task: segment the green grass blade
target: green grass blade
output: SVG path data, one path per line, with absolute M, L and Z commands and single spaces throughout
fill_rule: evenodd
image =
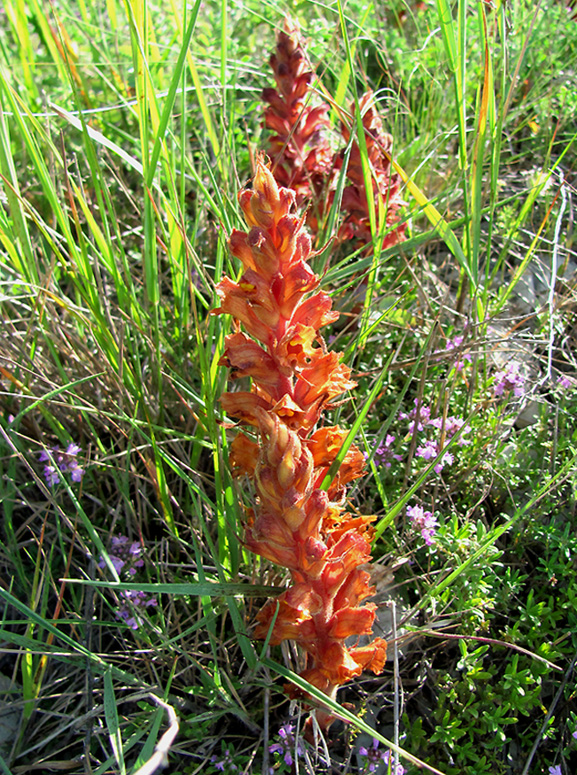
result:
M 350 52 L 347 52 L 347 57 L 341 71 L 335 92 L 333 109 L 331 113 L 331 123 L 335 123 L 339 118 L 342 113 L 337 109 L 345 104 L 345 100 L 351 77 L 351 72 L 354 72 L 351 67 L 351 62 L 354 62 L 356 55 L 357 47 L 360 36 L 350 44 Z M 363 30 L 368 19 L 371 13 L 374 13 L 374 7 L 372 3 L 368 3 L 359 22 L 359 31 Z M 342 26 L 343 20 L 342 8 L 339 6 L 339 16 Z
M 204 123 L 204 127 L 210 143 L 214 156 L 218 159 L 220 151 L 220 144 L 218 135 L 214 127 L 214 124 L 209 110 L 202 83 L 197 67 L 191 52 L 187 49 L 186 59 L 188 68 L 194 87 L 196 96 Z M 182 31 L 184 26 L 181 14 L 176 5 L 176 0 L 170 0 L 173 17 L 179 33 L 182 35 Z
M 473 292 L 477 290 L 479 279 L 479 267 L 481 243 L 481 224 L 483 209 L 482 201 L 485 175 L 483 165 L 488 122 L 491 135 L 495 118 L 493 73 L 490 53 L 485 10 L 481 8 L 482 27 L 484 35 L 484 75 L 481 90 L 481 98 L 477 118 L 477 130 L 474 143 L 470 180 L 471 203 L 470 212 L 470 239 L 471 249 L 470 253 L 471 273 L 473 280 Z
M 280 587 L 242 583 L 204 581 L 200 582 L 174 583 L 151 583 L 113 582 L 79 579 L 67 579 L 67 583 L 121 591 L 128 590 L 140 591 L 157 594 L 184 595 L 216 597 L 233 596 L 256 597 L 265 597 L 277 595 L 284 590 Z
M 458 239 L 451 229 L 451 225 L 446 221 L 431 201 L 395 159 L 385 152 L 387 158 L 406 186 L 408 190 L 422 210 L 425 215 L 433 227 L 439 234 L 464 270 L 471 281 L 474 282 L 474 277 L 472 273 L 470 265 Z
M 104 674 L 104 709 L 105 717 L 109 738 L 113 751 L 115 759 L 119 769 L 119 775 L 126 775 L 126 769 L 124 761 L 124 756 L 122 740 L 119 724 L 117 705 L 112 678 L 112 672 L 109 667 Z
M 154 144 L 151 155 L 146 182 L 147 187 L 152 187 L 155 172 L 167 129 L 172 113 L 178 89 L 182 76 L 186 59 L 188 55 L 190 43 L 195 27 L 202 0 L 196 0 L 193 6 L 188 24 L 184 34 L 178 58 L 175 64 L 168 93 L 165 98 L 162 113 L 160 117 Z
M 4 189 L 12 217 L 14 232 L 14 237 L 11 241 L 9 233 L 3 232 L 3 241 L 12 246 L 12 249 L 8 248 L 13 260 L 15 268 L 26 281 L 32 283 L 38 283 L 38 273 L 30 236 L 24 211 L 21 205 L 22 199 L 12 153 L 10 134 L 5 114 L 3 92 L 6 87 L 4 80 L 6 76 L 4 70 L 0 68 L 0 80 L 4 88 L 0 87 L 0 174 L 5 184 Z M 14 243 L 19 246 L 23 254 L 21 258 L 19 251 L 14 249 Z

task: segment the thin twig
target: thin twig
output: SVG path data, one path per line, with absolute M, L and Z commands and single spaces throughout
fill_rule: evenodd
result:
M 547 376 L 548 380 L 552 380 L 552 366 L 555 332 L 555 318 L 554 301 L 558 267 L 557 263 L 561 225 L 567 202 L 567 197 L 565 181 L 563 173 L 560 176 L 561 203 L 555 224 L 552 257 L 549 292 L 548 296 L 549 318 L 549 338 L 547 364 Z
M 517 651 L 543 663 L 553 670 L 561 672 L 562 668 L 539 655 L 531 651 L 513 643 L 491 638 L 469 635 L 464 635 L 442 632 L 437 632 L 427 629 L 422 629 L 417 632 L 419 636 L 425 635 L 430 637 L 434 637 L 443 639 L 462 640 L 473 640 L 482 643 L 500 646 Z

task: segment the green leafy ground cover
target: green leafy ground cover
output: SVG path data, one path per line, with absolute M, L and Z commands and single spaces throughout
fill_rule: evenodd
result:
M 577 707 L 573 669 L 577 651 L 575 468 L 577 392 L 574 204 L 577 26 L 561 2 L 374 4 L 170 3 L 7 0 L 0 12 L 0 298 L 3 326 L 0 342 L 1 644 L 0 769 L 5 772 L 137 773 L 154 771 L 166 753 L 172 773 L 219 772 L 367 772 L 375 749 L 381 773 L 388 769 L 370 737 L 389 739 L 446 775 L 572 774 L 577 768 Z M 250 640 L 255 614 L 267 595 L 285 581 L 277 568 L 245 552 L 239 537 L 250 495 L 227 471 L 228 430 L 218 403 L 228 376 L 218 362 L 231 320 L 208 315 L 221 274 L 239 274 L 225 241 L 240 219 L 236 193 L 250 180 L 252 157 L 266 142 L 260 92 L 273 81 L 266 62 L 286 12 L 299 19 L 325 92 L 343 106 L 372 87 L 403 174 L 407 240 L 375 256 L 335 248 L 322 281 L 343 316 L 331 333 L 359 384 L 334 418 L 348 428 L 366 411 L 356 441 L 366 450 L 370 472 L 350 494 L 352 508 L 377 515 L 374 548 L 378 601 L 395 603 L 396 624 L 383 612 L 381 633 L 400 648 L 381 677 L 364 677 L 340 692 L 341 716 L 325 746 L 279 737 L 289 723 L 297 734 L 307 712 L 284 699 L 282 685 L 299 664 L 296 653 Z M 421 534 L 411 516 L 419 506 L 437 521 L 431 534 Z M 446 451 L 439 452 L 451 417 L 464 426 Z M 419 770 L 409 757 L 400 759 L 410 774 Z

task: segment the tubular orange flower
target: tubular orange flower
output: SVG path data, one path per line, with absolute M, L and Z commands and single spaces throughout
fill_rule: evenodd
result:
M 270 631 L 272 645 L 293 638 L 307 656 L 302 676 L 331 697 L 340 685 L 367 669 L 380 673 L 386 656 L 386 641 L 377 637 L 369 646 L 346 646 L 347 639 L 370 635 L 375 615 L 375 604 L 359 605 L 374 592 L 367 572 L 359 567 L 370 560 L 370 518 L 349 515 L 344 508 L 345 484 L 363 475 L 364 459 L 359 449 L 351 445 L 328 491 L 319 489 L 347 434 L 342 428 L 318 426 L 323 410 L 330 408 L 334 399 L 355 385 L 348 367 L 339 362 L 339 354 L 328 351 L 319 329 L 337 318 L 328 295 L 318 289 L 319 281 L 307 263 L 312 246 L 303 222 L 290 212 L 297 198 L 294 192 L 280 187 L 259 156 L 252 190 L 242 192 L 239 199 L 247 221 L 248 232 L 234 231 L 229 242 L 232 253 L 241 259 L 245 272 L 237 283 L 226 277 L 216 287 L 222 305 L 213 314 L 231 313 L 237 322 L 237 330 L 225 338 L 225 349 L 220 364 L 229 367 L 233 378 L 251 377 L 252 391 L 228 392 L 221 397 L 226 412 L 257 431 L 258 443 L 241 433 L 231 444 L 231 468 L 236 475 L 248 475 L 254 483 L 257 504 L 247 524 L 244 538 L 247 548 L 290 570 L 292 584 L 278 599 L 268 602 L 259 613 L 255 636 L 264 639 Z

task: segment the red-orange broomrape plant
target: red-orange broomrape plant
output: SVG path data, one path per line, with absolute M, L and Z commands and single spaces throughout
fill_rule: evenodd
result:
M 307 224 L 314 232 L 333 197 L 338 173 L 343 163 L 344 150 L 335 152 L 331 149 L 327 136 L 330 126 L 328 104 L 314 98 L 312 87 L 314 73 L 297 23 L 287 17 L 283 29 L 277 35 L 276 46 L 270 60 L 277 88 L 264 88 L 262 95 L 267 105 L 264 114 L 265 126 L 272 131 L 268 150 L 272 160 L 272 172 L 278 184 L 295 190 L 297 205 L 314 205 L 307 215 Z M 400 193 L 401 178 L 393 169 L 390 161 L 393 139 L 385 130 L 376 108 L 373 92 L 369 91 L 358 101 L 372 182 L 372 195 L 375 213 L 384 212 L 383 222 L 378 224 L 383 235 L 380 248 L 388 248 L 404 239 L 406 225 L 399 222 L 399 209 L 403 204 Z M 366 187 L 358 139 L 353 140 L 346 172 L 347 181 L 340 205 L 344 220 L 337 236 L 339 242 L 355 239 L 368 245 L 373 244 Z M 356 109 L 353 103 L 348 121 L 342 120 L 340 129 L 342 137 L 347 144 L 351 136 L 351 126 L 356 128 Z
M 269 60 L 274 76 L 277 88 L 265 88 L 261 94 L 268 105 L 265 111 L 265 126 L 272 131 L 268 151 L 272 161 L 273 173 L 278 183 L 295 191 L 298 205 L 311 199 L 317 200 L 321 195 L 333 163 L 333 153 L 324 133 L 329 124 L 328 116 L 329 106 L 323 102 L 313 105 L 311 84 L 314 78 L 314 73 L 304 47 L 298 24 L 286 17 L 283 30 L 278 33 L 276 47 Z
M 391 227 L 384 236 L 381 243 L 381 250 L 390 247 L 405 238 L 406 224 L 402 223 L 392 229 L 399 219 L 398 211 L 403 202 L 400 195 L 401 178 L 392 168 L 390 159 L 393 142 L 392 136 L 384 131 L 382 121 L 376 109 L 373 92 L 368 91 L 359 101 L 368 159 L 371 171 L 375 214 L 378 219 L 380 201 L 385 214 L 385 223 L 380 226 Z M 344 189 L 341 204 L 341 209 L 347 213 L 339 235 L 342 240 L 349 240 L 355 237 L 367 243 L 371 243 L 371 230 L 367 194 L 361 159 L 361 153 L 358 141 L 354 140 L 348 161 L 347 176 L 349 183 Z M 348 141 L 351 133 L 349 127 L 343 122 L 341 129 L 344 138 Z M 350 112 L 355 113 L 354 104 Z
M 236 331 L 227 337 L 221 364 L 230 368 L 232 379 L 250 377 L 252 390 L 224 393 L 221 402 L 227 413 L 256 430 L 255 441 L 241 432 L 232 443 L 231 464 L 235 475 L 248 475 L 254 482 L 256 502 L 246 525 L 244 540 L 250 550 L 289 570 L 292 584 L 280 597 L 267 603 L 259 613 L 255 636 L 264 639 L 270 631 L 272 645 L 294 639 L 306 656 L 301 676 L 332 698 L 339 686 L 367 669 L 381 673 L 386 657 L 386 642 L 378 637 L 368 645 L 345 645 L 348 638 L 371 634 L 376 605 L 362 602 L 373 594 L 368 572 L 360 567 L 370 560 L 371 517 L 353 516 L 345 510 L 345 486 L 364 473 L 364 459 L 360 450 L 352 444 L 328 490 L 320 487 L 347 434 L 342 428 L 321 425 L 321 416 L 343 392 L 354 386 L 348 367 L 339 361 L 339 354 L 328 350 L 319 329 L 337 319 L 329 296 L 319 289 L 319 279 L 310 268 L 311 240 L 302 219 L 294 214 L 296 192 L 279 186 L 260 156 L 252 189 L 242 191 L 239 198 L 249 231 L 234 230 L 229 241 L 231 253 L 241 261 L 245 271 L 237 283 L 226 277 L 216 286 L 222 304 L 214 313 L 232 315 Z

